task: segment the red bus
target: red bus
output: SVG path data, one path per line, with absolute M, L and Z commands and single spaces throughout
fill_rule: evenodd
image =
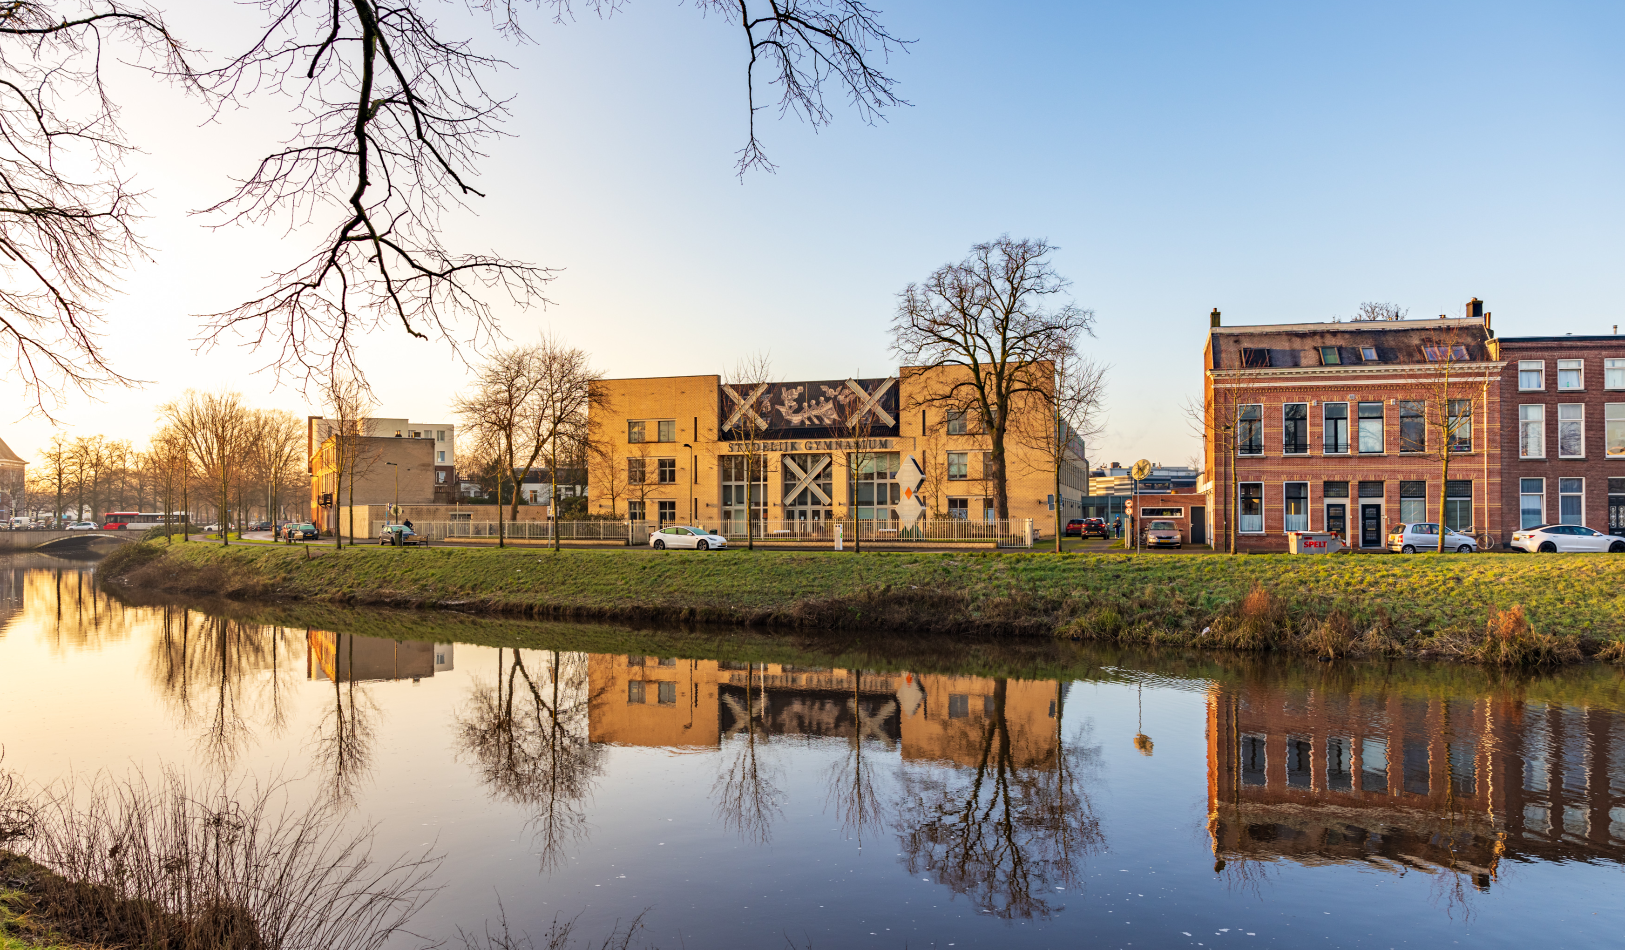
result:
M 168 523 L 179 523 L 184 520 L 180 514 L 147 513 L 135 512 L 106 512 L 103 518 L 103 530 L 143 530 Z

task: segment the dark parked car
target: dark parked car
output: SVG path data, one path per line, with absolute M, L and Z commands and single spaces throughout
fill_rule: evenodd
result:
M 1066 524 L 1063 530 L 1063 537 L 1081 537 L 1084 523 L 1084 519 L 1071 519 Z
M 303 540 L 314 540 L 318 538 L 319 533 L 314 525 L 309 523 L 286 525 L 283 530 L 283 538 L 288 541 Z
M 1098 518 L 1083 518 L 1082 537 L 1098 537 L 1104 539 L 1110 538 L 1110 530 L 1104 519 Z
M 248 530 L 261 531 L 269 531 L 273 529 L 270 521 L 259 521 L 248 526 Z

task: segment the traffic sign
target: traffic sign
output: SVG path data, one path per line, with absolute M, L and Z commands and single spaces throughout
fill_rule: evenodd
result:
M 1131 500 L 1127 500 L 1124 505 L 1124 509 L 1125 513 L 1132 513 L 1134 509 L 1134 502 Z
M 1134 464 L 1131 471 L 1131 477 L 1137 481 L 1143 481 L 1150 477 L 1152 470 L 1152 465 L 1148 460 L 1142 459 Z

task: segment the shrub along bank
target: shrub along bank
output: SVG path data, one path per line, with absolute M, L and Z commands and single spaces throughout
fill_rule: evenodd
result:
M 1067 637 L 1133 643 L 1289 650 L 1322 656 L 1365 655 L 1447 656 L 1505 665 L 1564 662 L 1592 655 L 1614 660 L 1625 658 L 1625 602 L 1615 595 L 1625 577 L 1625 558 L 1590 555 L 1455 555 L 1306 557 L 955 553 L 691 552 L 628 550 L 442 549 L 251 547 L 130 545 L 105 560 L 100 573 L 111 582 L 133 588 L 223 595 L 243 599 L 285 599 L 447 609 L 525 617 L 729 623 L 803 630 L 857 630 Z

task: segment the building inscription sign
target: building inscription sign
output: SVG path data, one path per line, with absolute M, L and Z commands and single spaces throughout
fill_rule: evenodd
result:
M 896 439 L 813 439 L 794 441 L 728 442 L 728 452 L 736 454 L 756 454 L 773 452 L 842 451 L 891 450 Z

